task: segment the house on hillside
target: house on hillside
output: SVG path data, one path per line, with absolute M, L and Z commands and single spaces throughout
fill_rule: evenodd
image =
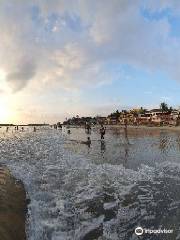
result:
M 157 125 L 168 125 L 169 123 L 172 119 L 171 113 L 168 111 L 164 112 L 160 109 L 153 109 L 151 110 L 150 111 L 151 115 L 152 113 L 152 117 L 151 122 Z
M 125 112 L 121 113 L 121 114 L 119 118 L 119 121 L 117 121 L 121 124 L 125 124 L 126 121 L 128 125 L 130 125 L 134 124 L 134 122 L 135 118 L 134 113 L 130 112 Z
M 168 123 L 171 125 L 177 126 L 180 125 L 180 112 L 177 110 L 173 110 L 170 115 L 171 115 L 171 121 Z
M 173 119 L 174 120 L 178 118 L 180 114 L 180 112 L 177 110 L 173 110 L 171 113 L 171 115 Z
M 146 124 L 151 123 L 152 117 L 152 113 L 151 113 L 148 111 L 146 111 L 146 112 L 142 114 L 138 114 L 137 121 L 138 126 L 140 124 Z

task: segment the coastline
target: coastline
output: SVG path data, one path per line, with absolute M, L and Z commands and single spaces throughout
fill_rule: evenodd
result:
M 127 129 L 137 129 L 138 131 L 138 129 L 142 130 L 140 129 L 145 130 L 167 130 L 180 131 L 180 126 L 152 126 L 140 125 L 136 126 L 132 125 L 127 125 Z M 107 129 L 108 128 L 122 128 L 123 130 L 124 126 L 122 125 L 105 125 Z
M 0 239 L 7 240 L 26 240 L 26 230 L 25 232 L 26 218 L 27 207 L 26 198 L 26 193 L 22 182 L 16 180 L 11 174 L 7 167 L 3 166 L 0 165 Z
M 140 129 L 145 130 L 167 130 L 180 131 L 180 126 L 169 126 L 171 125 L 163 126 L 154 126 L 140 125 L 134 126 L 136 125 L 127 125 L 127 129 L 142 130 Z M 112 128 L 111 129 L 113 128 L 118 129 L 124 129 L 125 127 L 124 125 L 120 125 L 116 124 L 118 125 L 103 125 L 107 128 L 106 129 Z M 69 125 L 69 128 L 84 128 L 84 126 Z M 95 129 L 99 129 L 100 127 L 100 125 L 96 125 L 92 127 L 93 130 L 93 128 Z

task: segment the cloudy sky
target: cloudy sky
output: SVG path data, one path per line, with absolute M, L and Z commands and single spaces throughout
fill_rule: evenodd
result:
M 173 106 L 180 106 L 180 0 L 174 0 L 50 0 L 0 0 L 0 122 L 7 121 L 15 123 L 44 122 L 55 122 L 74 115 L 103 115 L 117 109 L 142 106 L 149 108 L 158 106 L 160 102 L 164 101 Z

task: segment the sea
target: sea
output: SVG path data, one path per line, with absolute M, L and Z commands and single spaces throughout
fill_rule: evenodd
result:
M 98 127 L 92 128 L 91 134 L 87 134 L 83 128 L 70 128 L 70 135 L 67 128 L 57 130 L 50 127 L 39 127 L 35 133 L 31 127 L 25 127 L 24 130 L 15 131 L 13 127 L 10 127 L 7 133 L 5 128 L 0 128 L 0 164 L 7 166 L 15 177 L 23 182 L 29 199 L 26 227 L 27 240 L 136 240 L 140 239 L 159 240 L 180 240 L 180 131 L 174 131 L 162 129 L 143 129 L 135 128 L 126 130 L 119 127 L 107 127 L 105 139 L 101 141 Z M 139 237 L 135 229 L 139 227 L 143 229 Z M 91 144 L 85 144 L 88 136 L 91 140 Z M 166 233 L 157 233 L 157 230 L 167 230 Z

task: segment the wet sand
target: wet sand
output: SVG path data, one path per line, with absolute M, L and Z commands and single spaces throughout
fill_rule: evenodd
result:
M 7 168 L 0 166 L 0 240 L 25 240 L 26 238 L 25 230 L 26 212 L 26 193 L 24 189 L 23 184 L 15 179 L 10 173 L 10 172 Z

